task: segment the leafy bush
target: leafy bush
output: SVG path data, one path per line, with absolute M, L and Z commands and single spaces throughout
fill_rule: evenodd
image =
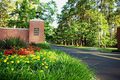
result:
M 28 46 L 27 45 L 27 44 L 19 38 L 7 38 L 9 39 L 1 40 L 0 41 L 0 48 L 3 49 L 12 49 L 14 47 L 18 49 L 19 48 Z
M 90 71 L 86 65 L 77 59 L 73 58 L 72 58 L 64 53 L 65 52 L 50 50 L 45 49 L 47 50 L 41 50 L 40 52 L 36 52 L 36 55 L 30 55 L 24 56 L 12 55 L 6 56 L 1 54 L 0 57 L 0 76 L 1 80 L 95 80 L 93 73 Z
M 117 44 L 117 40 L 114 38 L 110 39 L 112 38 L 105 36 L 107 37 L 103 37 L 101 41 L 101 46 L 103 46 L 106 47 L 104 46 L 109 47 L 113 47 Z

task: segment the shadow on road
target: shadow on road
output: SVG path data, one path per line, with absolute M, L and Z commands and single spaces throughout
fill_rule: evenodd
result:
M 99 51 L 92 49 L 94 50 L 86 50 L 75 48 L 70 48 L 62 46 L 52 46 L 53 49 L 55 49 L 63 51 L 72 56 L 79 59 L 88 64 L 89 68 L 90 68 L 95 71 L 96 74 L 99 79 L 100 77 L 100 80 L 120 80 L 120 60 L 117 60 L 113 58 L 105 57 L 101 57 L 107 54 L 109 53 L 105 53 L 97 52 Z M 101 56 L 95 55 L 97 54 L 101 54 Z M 113 56 L 114 57 L 118 56 L 116 55 L 117 56 Z M 113 55 L 109 55 L 111 56 Z

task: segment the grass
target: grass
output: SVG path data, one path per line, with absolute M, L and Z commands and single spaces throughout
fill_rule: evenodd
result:
M 53 68 L 54 69 L 53 72 L 54 70 L 54 75 L 56 75 L 56 79 L 53 80 L 94 80 L 95 76 L 93 75 L 92 71 L 89 70 L 86 64 L 85 64 L 81 61 L 77 59 L 71 57 L 67 55 L 63 52 L 59 51 L 55 52 L 57 53 L 59 57 L 57 58 L 59 59 Z
M 116 49 L 118 48 L 104 48 L 92 47 L 83 47 L 71 46 L 66 46 L 64 47 L 73 48 L 77 48 L 83 50 L 89 51 L 90 50 L 96 50 L 102 52 L 109 53 L 114 52 L 118 52 L 120 51 Z
M 37 44 L 33 43 L 30 45 L 33 45 L 39 47 L 43 49 L 51 49 L 51 47 L 49 43 L 41 43 Z
M 85 64 L 81 61 L 72 57 L 71 57 L 65 53 L 57 50 L 46 49 L 42 49 L 40 52 L 36 52 L 36 55 L 22 56 L 17 55 L 13 55 L 5 56 L 1 53 L 0 58 L 0 76 L 1 80 L 95 80 L 95 77 L 92 71 L 88 68 L 86 64 Z
M 114 52 L 112 51 L 117 51 L 117 48 L 98 48 L 98 51 L 109 53 Z

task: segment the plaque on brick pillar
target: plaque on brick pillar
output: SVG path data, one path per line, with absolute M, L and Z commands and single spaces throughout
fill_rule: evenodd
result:
M 44 34 L 44 21 L 39 19 L 32 19 L 34 20 L 30 20 L 29 34 L 29 43 L 44 43 L 45 39 Z
M 34 34 L 35 36 L 39 36 L 39 28 L 34 28 Z

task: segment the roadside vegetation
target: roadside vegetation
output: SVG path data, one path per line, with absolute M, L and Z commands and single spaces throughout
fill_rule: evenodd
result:
M 115 52 L 120 52 L 117 48 L 106 48 L 94 47 L 87 47 L 81 46 L 83 47 L 76 46 L 66 45 L 68 46 L 62 45 L 60 46 L 62 46 L 70 48 L 77 48 L 81 50 L 86 50 L 84 51 L 88 50 L 86 51 L 92 50 L 96 50 L 102 52 L 108 53 Z M 59 45 L 58 44 L 58 46 L 59 46 Z
M 33 43 L 31 44 L 27 44 L 24 46 L 20 47 L 21 44 L 22 46 L 22 43 L 17 45 L 18 46 L 12 46 L 18 44 L 14 42 L 24 42 L 20 40 L 15 38 L 10 38 L 12 39 L 7 39 L 7 42 L 3 44 L 9 44 L 11 45 L 8 45 L 12 47 L 7 48 L 9 47 L 5 45 L 4 47 L 1 47 L 0 58 L 0 79 L 3 80 L 95 80 L 95 75 L 92 70 L 90 70 L 86 64 L 81 61 L 70 56 L 63 52 L 57 50 L 53 50 L 51 49 L 49 44 L 37 44 Z M 1 40 L 0 42 L 2 42 Z

